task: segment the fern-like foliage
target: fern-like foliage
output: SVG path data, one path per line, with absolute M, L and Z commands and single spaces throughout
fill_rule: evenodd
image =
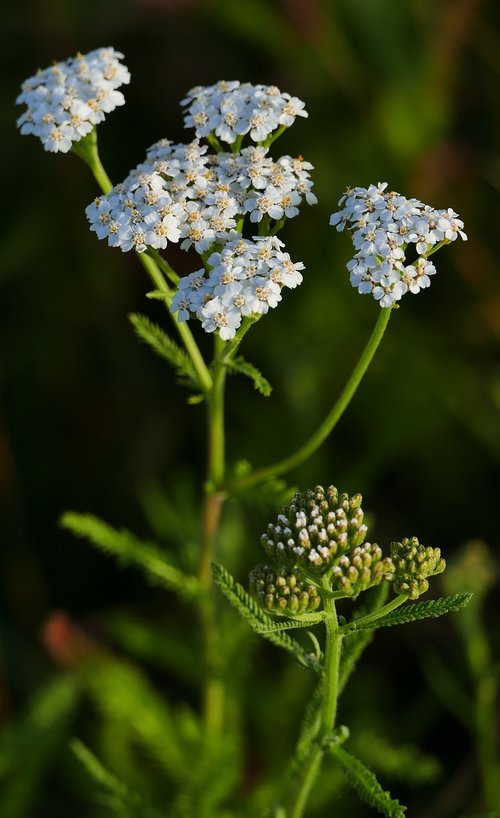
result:
M 94 798 L 104 805 L 119 818 L 161 818 L 160 813 L 156 811 L 144 796 L 133 791 L 104 767 L 94 754 L 79 740 L 73 739 L 70 746 L 74 754 L 95 786 Z
M 140 669 L 126 662 L 104 657 L 102 660 L 89 663 L 83 676 L 87 691 L 103 720 L 108 723 L 122 726 L 123 740 L 132 747 L 140 748 L 141 753 L 161 769 L 162 776 L 167 775 L 171 780 L 180 781 L 185 777 L 188 754 L 179 726 L 176 714 Z
M 263 623 L 260 625 L 255 627 L 256 632 L 264 635 L 270 632 L 284 631 L 292 629 L 307 628 L 324 621 L 325 617 L 322 613 L 314 614 L 304 614 L 304 619 L 281 618 L 277 620 L 272 620 L 269 625 Z M 307 616 L 311 618 L 306 619 Z
M 249 378 L 253 381 L 254 388 L 267 398 L 272 392 L 272 387 L 270 383 L 254 365 L 247 361 L 241 355 L 232 360 L 228 361 L 227 365 L 230 372 L 242 374 Z
M 125 529 L 117 530 L 93 515 L 73 512 L 66 512 L 62 517 L 60 522 L 62 527 L 70 531 L 77 536 L 86 539 L 99 549 L 108 554 L 115 556 L 121 565 L 135 565 L 142 569 L 151 583 L 162 585 L 186 598 L 191 598 L 198 593 L 198 582 L 196 578 L 185 574 L 168 562 L 158 546 L 147 541 L 142 541 Z
M 321 667 L 316 657 L 306 652 L 298 642 L 279 629 L 274 627 L 275 623 L 260 607 L 256 602 L 222 565 L 212 562 L 212 571 L 216 582 L 230 602 L 255 631 L 276 645 L 293 654 L 300 664 L 305 667 L 312 667 L 319 671 Z
M 190 358 L 184 350 L 179 346 L 156 324 L 147 317 L 141 314 L 134 313 L 129 315 L 129 319 L 133 326 L 137 335 L 154 350 L 156 354 L 165 360 L 173 366 L 181 380 L 192 386 L 198 386 L 197 376 Z
M 406 605 L 376 620 L 357 624 L 355 620 L 343 628 L 346 633 L 363 629 L 376 629 L 382 627 L 388 627 L 428 618 L 435 618 L 461 609 L 469 603 L 473 595 L 469 593 L 461 593 L 440 598 Z
M 388 791 L 383 790 L 374 773 L 365 766 L 360 760 L 337 745 L 333 745 L 328 748 L 331 755 L 333 755 L 342 769 L 349 783 L 363 801 L 388 818 L 403 818 L 407 808 L 401 805 L 397 800 L 393 799 Z

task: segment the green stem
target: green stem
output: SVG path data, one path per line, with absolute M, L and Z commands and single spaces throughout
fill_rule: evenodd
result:
M 200 599 L 200 611 L 205 657 L 205 686 L 203 700 L 204 722 L 208 735 L 217 736 L 222 733 L 224 721 L 224 687 L 219 668 L 220 648 L 216 617 L 216 602 L 213 590 L 210 566 L 215 557 L 216 540 L 225 493 L 216 488 L 224 481 L 225 467 L 224 400 L 225 382 L 227 371 L 224 361 L 224 342 L 216 335 L 212 387 L 207 398 L 207 411 L 208 439 L 206 495 L 203 508 L 201 549 L 198 574 L 199 581 L 204 591 Z
M 78 142 L 73 143 L 72 152 L 79 156 L 89 167 L 103 193 L 107 193 L 112 189 L 113 185 L 106 172 L 100 160 L 97 144 L 97 132 L 95 127 L 89 134 Z
M 369 366 L 384 335 L 393 307 L 379 309 L 380 313 L 373 331 L 354 369 L 341 394 L 323 421 L 307 442 L 290 456 L 265 467 L 260 468 L 240 479 L 233 481 L 227 485 L 228 491 L 235 492 L 252 486 L 269 478 L 284 474 L 307 460 L 321 445 L 330 434 L 348 406 Z
M 376 621 L 387 614 L 401 606 L 404 602 L 408 600 L 408 595 L 400 594 L 388 603 L 374 612 L 353 620 L 340 628 L 341 633 L 346 633 L 354 631 L 368 624 Z
M 81 158 L 89 167 L 102 192 L 106 194 L 111 190 L 113 186 L 101 162 L 98 152 L 96 130 L 94 129 L 89 135 L 73 145 L 72 151 Z M 192 362 L 198 377 L 200 387 L 206 395 L 212 387 L 212 378 L 194 338 L 188 326 L 183 322 L 178 321 L 176 315 L 169 310 L 169 314 Z M 165 304 L 169 307 L 173 296 L 172 291 L 165 279 L 153 255 L 157 251 L 147 251 L 143 253 L 138 253 L 137 256 L 153 282 L 158 289 L 165 293 Z M 177 276 L 168 263 L 162 259 L 167 275 Z M 160 253 L 155 254 L 161 259 Z
M 324 602 L 326 617 L 325 621 L 326 629 L 325 660 L 320 717 L 320 722 L 317 739 L 312 746 L 308 757 L 305 762 L 300 775 L 298 785 L 287 813 L 288 818 L 302 818 L 311 791 L 320 769 L 324 751 L 324 740 L 332 733 L 335 723 L 339 690 L 339 678 L 341 647 L 343 635 L 339 629 L 334 599 L 326 598 Z

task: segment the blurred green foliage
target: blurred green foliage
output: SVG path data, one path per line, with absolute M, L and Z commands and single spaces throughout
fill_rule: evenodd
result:
M 131 567 L 119 573 L 113 564 L 56 526 L 61 512 L 68 507 L 91 512 L 171 548 L 181 538 L 180 567 L 194 562 L 204 438 L 203 408 L 190 405 L 166 366 L 137 341 L 126 315 L 135 310 L 162 324 L 162 306 L 144 299 L 148 285 L 136 259 L 107 248 L 88 232 L 83 210 L 97 191 L 76 157 L 44 155 L 37 141 L 18 136 L 13 103 L 20 83 L 40 66 L 106 44 L 124 52 L 132 75 L 126 106 L 113 113 L 99 131 L 102 159 L 115 181 L 142 159 L 146 147 L 161 137 L 184 139 L 178 102 L 190 87 L 224 78 L 274 83 L 304 99 L 310 114 L 279 141 L 280 150 L 312 160 L 319 205 L 304 212 L 282 233 L 291 255 L 306 264 L 305 283 L 246 339 L 245 353 L 274 385 L 272 397 L 264 399 L 241 377 L 230 378 L 228 408 L 229 452 L 233 466 L 244 457 L 261 466 L 301 443 L 342 386 L 375 320 L 376 304 L 352 291 L 344 268 L 350 243 L 327 225 L 344 186 L 388 180 L 390 187 L 439 207 L 453 206 L 465 220 L 470 242 L 441 252 L 433 286 L 416 300 L 408 297 L 395 316 L 377 359 L 338 430 L 316 456 L 289 479 L 302 487 L 322 482 L 365 493 L 365 505 L 380 510 L 371 528 L 379 542 L 407 532 L 451 555 L 459 543 L 475 537 L 488 541 L 498 563 L 497 505 L 500 450 L 500 293 L 496 244 L 500 178 L 498 85 L 500 44 L 493 0 L 307 0 L 88 0 L 29 0 L 22 4 L 4 4 L 1 15 L 3 169 L 8 200 L 2 221 L 1 256 L 0 478 L 2 521 L 0 564 L 0 813 L 3 818 L 101 818 L 101 808 L 87 805 L 87 781 L 66 749 L 72 731 L 93 747 L 117 787 L 108 797 L 120 798 L 120 783 L 161 801 L 170 792 L 158 769 L 175 776 L 176 753 L 197 746 L 197 646 L 190 638 L 196 623 L 188 605 L 149 585 Z M 398 791 L 417 817 L 441 818 L 480 809 L 478 775 L 470 756 L 469 732 L 447 713 L 427 683 L 415 654 L 428 640 L 447 662 L 462 649 L 447 621 L 440 621 L 379 635 L 342 706 L 342 719 L 366 732 L 356 751 L 382 775 L 404 778 Z M 247 762 L 239 790 L 252 816 L 276 795 L 256 788 L 265 772 L 279 779 L 299 726 L 287 714 L 300 712 L 311 693 L 309 675 L 283 661 L 273 646 L 258 648 L 228 610 L 227 649 L 234 661 L 234 680 L 248 705 L 241 746 L 220 747 L 228 773 L 219 793 L 207 793 L 207 812 L 233 785 L 243 751 Z M 226 510 L 219 558 L 240 578 L 256 560 L 266 509 L 248 497 L 246 507 L 231 501 Z M 207 746 L 175 811 L 188 816 L 193 793 L 203 791 L 221 759 Z M 340 778 L 326 769 L 311 814 L 324 816 Z M 498 656 L 498 605 L 488 608 L 493 654 Z M 170 260 L 182 273 L 192 270 L 190 257 L 174 251 Z M 337 801 L 346 817 L 364 814 L 351 799 Z M 58 608 L 85 626 L 58 615 Z

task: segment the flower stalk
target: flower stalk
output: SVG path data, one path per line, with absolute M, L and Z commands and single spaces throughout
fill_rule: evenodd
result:
M 231 481 L 225 486 L 229 492 L 234 493 L 247 489 L 259 483 L 284 474 L 300 465 L 316 452 L 331 433 L 344 413 L 355 394 L 384 336 L 393 308 L 389 307 L 381 310 L 378 316 L 375 326 L 363 351 L 342 392 L 322 422 L 307 441 L 293 453 L 279 461 L 258 469 L 236 480 Z

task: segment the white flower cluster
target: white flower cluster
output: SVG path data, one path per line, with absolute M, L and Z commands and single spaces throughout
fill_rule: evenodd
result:
M 255 237 L 252 241 L 239 237 L 227 243 L 220 252 L 215 252 L 207 259 L 211 270 L 207 273 L 202 269 L 182 278 L 171 305 L 172 312 L 178 311 L 178 321 L 186 321 L 194 314 L 202 323 L 203 328 L 209 333 L 217 331 L 224 341 L 233 338 L 244 316 L 266 314 L 270 308 L 275 308 L 281 299 L 282 287 L 294 288 L 302 282 L 300 270 L 304 269 L 302 262 L 293 264 L 288 253 L 282 251 L 283 243 L 275 237 Z
M 354 258 L 347 264 L 351 283 L 362 294 L 372 294 L 382 307 L 390 307 L 407 292 L 417 293 L 430 285 L 430 277 L 437 271 L 428 256 L 442 245 L 455 240 L 459 236 L 466 241 L 463 223 L 452 209 L 437 210 L 413 198 L 409 199 L 396 192 L 386 192 L 387 182 L 365 188 L 359 187 L 348 189 L 339 202 L 342 209 L 331 216 L 330 223 L 340 231 L 346 227 L 351 231 L 355 252 Z M 406 253 L 411 246 L 419 257 L 411 264 L 407 264 Z
M 190 90 L 187 96 L 180 104 L 188 109 L 184 119 L 186 127 L 194 127 L 196 136 L 200 138 L 214 134 L 222 142 L 233 144 L 238 138 L 248 134 L 254 142 L 262 143 L 278 128 L 291 126 L 297 116 L 308 117 L 303 101 L 286 93 L 282 93 L 276 86 L 253 85 L 236 81 L 223 81 L 211 86 L 198 86 Z
M 124 103 L 123 94 L 117 90 L 121 85 L 129 83 L 130 75 L 127 69 L 119 60 L 124 55 L 111 48 L 101 48 L 46 68 L 24 82 L 16 103 L 26 104 L 27 109 L 17 121 L 22 134 L 34 134 L 40 138 L 46 150 L 53 152 L 68 152 L 73 144 L 92 131 L 95 125 L 105 119 L 105 115 Z
M 301 158 L 284 156 L 275 161 L 267 155 L 267 148 L 249 147 L 236 154 L 227 153 L 211 154 L 196 140 L 189 144 L 175 144 L 163 139 L 148 150 L 146 160 L 130 173 L 126 179 L 107 194 L 99 197 L 86 210 L 92 229 L 100 239 L 107 238 L 110 246 L 118 246 L 124 251 L 134 249 L 140 253 L 149 247 L 164 249 L 168 241 L 181 243 L 181 248 L 187 250 L 193 246 L 198 253 L 206 253 L 214 243 L 223 244 L 232 238 L 240 220 L 248 214 L 251 222 L 260 222 L 265 215 L 275 221 L 294 217 L 304 197 L 310 205 L 316 202 L 309 173 L 312 165 Z

